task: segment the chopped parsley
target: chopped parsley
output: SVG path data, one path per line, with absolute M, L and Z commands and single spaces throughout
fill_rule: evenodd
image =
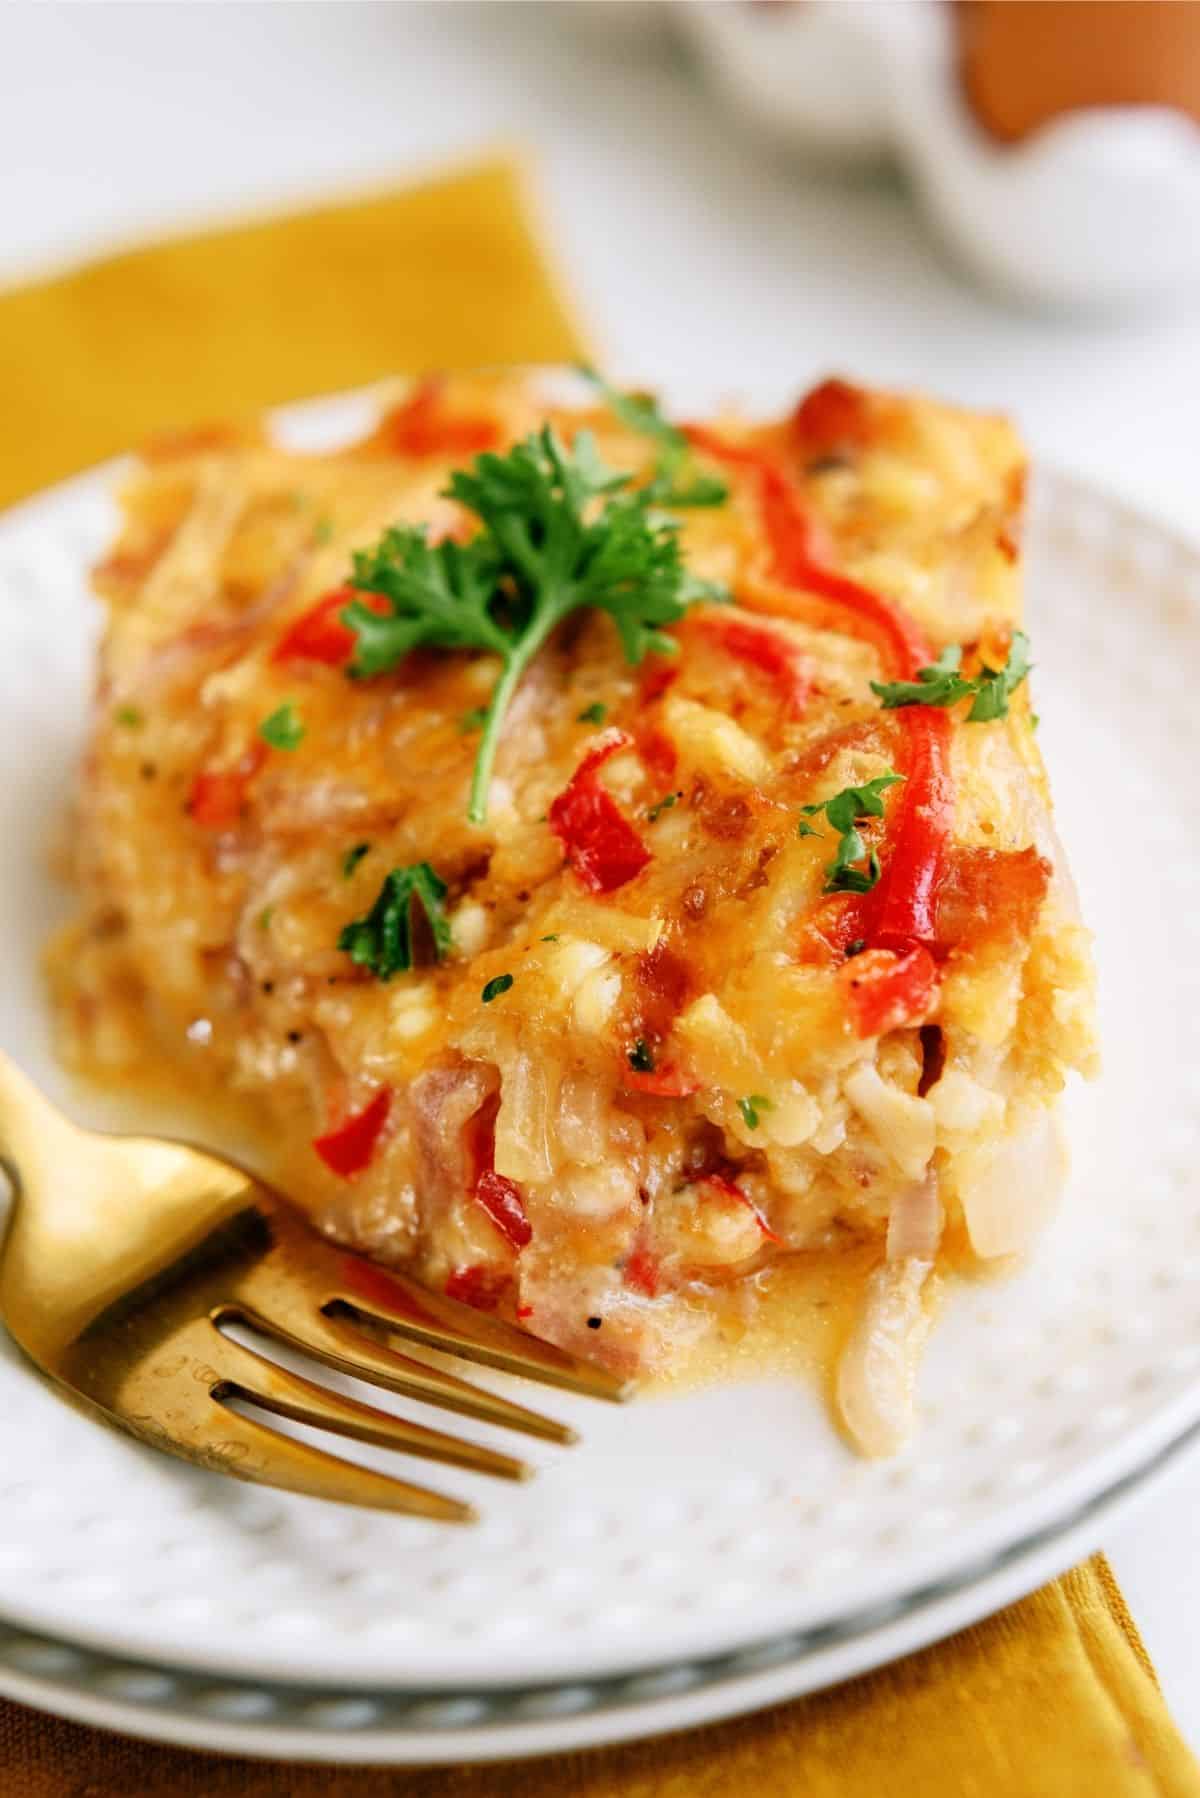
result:
M 576 721 L 581 723 L 586 722 L 602 725 L 607 714 L 607 706 L 601 702 L 594 702 L 579 713 Z
M 371 550 L 355 554 L 352 587 L 385 598 L 390 609 L 380 615 L 357 598 L 339 615 L 358 639 L 348 673 L 358 678 L 387 672 L 418 646 L 491 652 L 500 658 L 500 671 L 486 711 L 471 787 L 467 816 L 476 824 L 485 821 L 493 763 L 505 715 L 524 671 L 560 621 L 579 608 L 605 609 L 614 619 L 628 662 L 639 663 L 648 652 L 675 653 L 678 645 L 661 628 L 679 620 L 693 601 L 723 597 L 722 590 L 688 575 L 680 553 L 677 524 L 651 509 L 647 491 L 627 492 L 631 477 L 604 468 L 589 434 L 581 431 L 569 452 L 549 425 L 503 454 L 485 453 L 451 476 L 446 494 L 479 519 L 481 530 L 466 545 L 447 539 L 432 546 L 422 528 L 393 527 Z
M 412 915 L 414 905 L 421 906 L 431 934 L 435 956 L 440 962 L 451 948 L 451 934 L 443 903 L 447 887 L 426 861 L 409 867 L 393 869 L 386 876 L 374 904 L 363 917 L 348 923 L 339 934 L 338 945 L 356 964 L 367 968 L 384 982 L 414 966 Z
M 640 1037 L 636 1039 L 632 1049 L 628 1054 L 629 1065 L 635 1072 L 648 1073 L 655 1071 L 655 1062 L 648 1046 L 644 1038 Z
M 722 505 L 728 497 L 728 486 L 721 478 L 696 471 L 693 450 L 685 434 L 662 415 L 653 397 L 638 393 L 629 393 L 613 387 L 588 365 L 581 365 L 580 371 L 601 393 L 614 415 L 629 429 L 654 441 L 659 450 L 654 477 L 644 492 L 652 503 L 681 507 L 708 507 Z
M 138 729 L 144 724 L 145 718 L 140 709 L 131 704 L 123 704 L 116 707 L 113 714 L 114 721 L 120 726 L 130 729 Z
M 846 944 L 845 955 L 847 959 L 852 958 L 864 952 L 867 945 L 867 939 L 859 937 Z
M 948 645 L 934 663 L 918 670 L 916 681 L 870 682 L 885 710 L 920 704 L 947 707 L 969 697 L 973 702 L 967 716 L 967 722 L 990 722 L 1007 716 L 1010 697 L 1030 672 L 1029 638 L 1018 629 L 1013 634 L 1005 667 L 998 670 L 984 664 L 977 677 L 968 678 L 961 675 L 962 648 L 958 645 Z
M 737 1100 L 738 1108 L 747 1127 L 752 1130 L 759 1128 L 760 1112 L 771 1109 L 771 1101 L 762 1094 L 752 1094 Z
M 341 863 L 343 878 L 349 879 L 370 849 L 370 843 L 362 842 L 351 847 L 344 855 Z
M 682 796 L 682 792 L 676 791 L 666 795 L 649 808 L 646 814 L 648 822 L 655 822 L 663 811 L 673 808 Z
M 258 916 L 257 921 L 258 928 L 264 932 L 269 929 L 274 910 L 274 906 L 268 905 L 262 909 Z
M 472 709 L 461 715 L 458 722 L 458 728 L 461 734 L 467 735 L 483 728 L 487 722 L 488 714 L 488 707 L 480 706 Z
M 306 733 L 304 724 L 292 701 L 287 701 L 259 724 L 259 735 L 274 748 L 285 751 L 294 751 L 304 739 Z
M 541 942 L 546 943 L 557 943 L 560 937 L 556 934 L 549 934 L 541 937 Z
M 495 999 L 510 990 L 514 983 L 514 976 L 510 973 L 503 973 L 488 981 L 482 989 L 481 994 L 482 1003 L 489 1004 Z
M 864 818 L 885 816 L 883 795 L 887 788 L 902 781 L 905 777 L 890 770 L 863 785 L 846 787 L 828 800 L 802 807 L 803 816 L 798 825 L 798 835 L 804 837 L 821 835 L 805 819 L 823 812 L 828 822 L 839 834 L 838 848 L 833 861 L 827 865 L 825 891 L 866 893 L 873 889 L 880 877 L 879 857 L 873 848 L 869 850 L 857 826 Z

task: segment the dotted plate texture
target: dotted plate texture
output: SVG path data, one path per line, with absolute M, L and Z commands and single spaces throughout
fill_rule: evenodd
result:
M 1185 785 L 1162 774 L 1200 762 L 1192 670 L 1200 663 L 1200 556 L 1073 482 L 1041 476 L 1029 535 L 1030 615 L 1044 743 L 1086 916 L 1098 932 L 1106 1070 L 1101 1084 L 1070 1094 L 1074 1173 L 1063 1209 L 1024 1271 L 952 1291 L 926 1356 L 915 1440 L 892 1462 L 859 1461 L 834 1434 L 819 1394 L 779 1378 L 612 1408 L 545 1394 L 545 1407 L 575 1423 L 585 1440 L 571 1451 L 529 1444 L 537 1479 L 513 1490 L 438 1468 L 434 1482 L 476 1500 L 484 1518 L 474 1529 L 442 1527 L 294 1498 L 199 1471 L 96 1427 L 54 1397 L 0 1336 L 0 1608 L 13 1624 L 110 1653 L 240 1678 L 366 1689 L 480 1690 L 626 1674 L 890 1610 L 1054 1527 L 1149 1463 L 1200 1419 L 1200 1196 L 1196 1123 L 1200 1081 L 1200 861 Z M 48 925 L 67 908 L 46 872 L 45 850 L 68 792 L 86 721 L 96 620 L 83 572 L 112 529 L 111 469 L 75 481 L 0 520 L 0 838 L 9 848 L 0 897 L 0 1041 L 81 1118 L 111 1121 L 111 1109 L 67 1086 L 50 1052 L 37 956 Z M 306 439 L 350 423 L 343 401 L 299 413 Z

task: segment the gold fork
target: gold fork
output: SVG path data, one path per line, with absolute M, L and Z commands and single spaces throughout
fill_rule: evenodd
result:
M 0 1248 L 0 1317 L 25 1353 L 74 1403 L 151 1444 L 219 1472 L 324 1498 L 448 1521 L 473 1520 L 472 1506 L 327 1453 L 262 1421 L 265 1414 L 501 1478 L 524 1478 L 530 1469 L 508 1455 L 401 1418 L 305 1378 L 224 1333 L 220 1325 L 238 1322 L 279 1347 L 302 1351 L 327 1367 L 430 1405 L 565 1445 L 576 1438 L 571 1429 L 389 1346 L 395 1338 L 592 1396 L 620 1400 L 627 1390 L 610 1374 L 509 1326 L 334 1247 L 280 1194 L 227 1160 L 170 1140 L 87 1133 L 54 1109 L 12 1062 L 0 1053 L 0 1160 L 14 1185 L 8 1232 Z

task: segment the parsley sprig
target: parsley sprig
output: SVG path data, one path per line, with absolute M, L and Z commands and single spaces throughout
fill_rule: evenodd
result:
M 648 652 L 675 653 L 678 645 L 661 628 L 679 620 L 693 600 L 723 597 L 719 589 L 690 577 L 682 561 L 675 523 L 652 510 L 645 490 L 624 493 L 631 477 L 604 468 L 588 433 L 580 433 L 570 453 L 548 425 L 504 454 L 482 453 L 469 469 L 453 472 L 446 493 L 479 519 L 482 530 L 464 546 L 449 539 L 431 546 L 422 528 L 393 527 L 372 550 L 355 554 L 352 586 L 386 598 L 391 609 L 380 615 L 356 599 L 340 615 L 358 638 L 350 674 L 363 677 L 388 671 L 416 647 L 490 651 L 501 659 L 501 670 L 485 713 L 467 813 L 473 823 L 484 822 L 494 758 L 505 714 L 525 669 L 558 624 L 575 609 L 590 607 L 605 610 L 614 618 L 627 659 L 638 664 Z
M 362 917 L 349 923 L 341 930 L 337 945 L 358 965 L 366 967 L 383 982 L 413 966 L 414 956 L 412 913 L 414 904 L 419 904 L 427 920 L 437 960 L 442 960 L 451 948 L 451 932 L 444 905 L 447 888 L 428 862 L 390 870 L 371 909 Z
M 663 416 L 654 399 L 650 395 L 628 393 L 614 387 L 589 365 L 580 365 L 580 373 L 599 390 L 616 417 L 629 429 L 654 441 L 659 450 L 654 478 L 644 492 L 655 503 L 679 507 L 708 507 L 722 505 L 728 497 L 728 484 L 718 477 L 700 472 L 695 467 L 693 450 L 684 433 Z
M 840 835 L 835 858 L 827 865 L 825 891 L 867 893 L 878 883 L 881 870 L 877 851 L 868 848 L 858 828 L 859 823 L 867 818 L 884 816 L 884 791 L 906 778 L 891 769 L 861 786 L 848 786 L 826 801 L 803 806 L 797 833 L 801 837 L 822 835 L 805 819 L 823 812 L 828 822 Z
M 1017 630 L 1013 634 L 1006 665 L 998 670 L 984 665 L 976 678 L 965 678 L 960 673 L 962 649 L 959 645 L 948 645 L 934 663 L 918 670 L 916 681 L 870 682 L 873 691 L 880 699 L 885 710 L 912 705 L 950 706 L 970 696 L 973 702 L 967 717 L 967 722 L 990 722 L 1007 716 L 1009 698 L 1030 672 L 1029 639 L 1024 632 Z

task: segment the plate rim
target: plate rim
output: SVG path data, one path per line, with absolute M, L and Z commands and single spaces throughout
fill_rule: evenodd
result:
M 635 1680 L 667 1682 L 663 1694 L 585 1705 L 573 1714 L 539 1720 L 429 1728 L 346 1728 L 239 1720 L 135 1697 L 92 1694 L 49 1674 L 14 1671 L 5 1661 L 11 1650 L 11 1624 L 0 1610 L 0 1696 L 65 1719 L 157 1743 L 269 1760 L 365 1765 L 437 1765 L 533 1758 L 651 1738 L 731 1719 L 823 1690 L 941 1641 L 1028 1595 L 1098 1550 L 1097 1531 L 1132 1513 L 1190 1466 L 1200 1466 L 1200 1420 L 1141 1468 L 1064 1520 L 996 1557 L 952 1589 L 918 1596 L 896 1614 L 838 1643 L 774 1657 L 771 1652 L 788 1634 L 700 1662 L 716 1669 L 712 1677 L 673 1693 L 669 1686 L 696 1664 L 681 1660 L 599 1681 L 572 1680 L 553 1686 L 520 1687 L 487 1696 L 524 1698 L 593 1684 L 618 1687 Z M 18 1639 L 98 1662 L 99 1678 L 160 1674 L 204 1688 L 211 1673 L 120 1655 L 18 1625 Z M 384 1699 L 391 1694 L 348 1687 L 259 1681 L 299 1704 Z M 429 1690 L 409 1694 L 413 1699 L 452 1702 L 466 1693 Z M 735 1663 L 766 1653 L 771 1659 L 760 1671 Z M 225 1689 L 254 1683 L 227 1677 Z

